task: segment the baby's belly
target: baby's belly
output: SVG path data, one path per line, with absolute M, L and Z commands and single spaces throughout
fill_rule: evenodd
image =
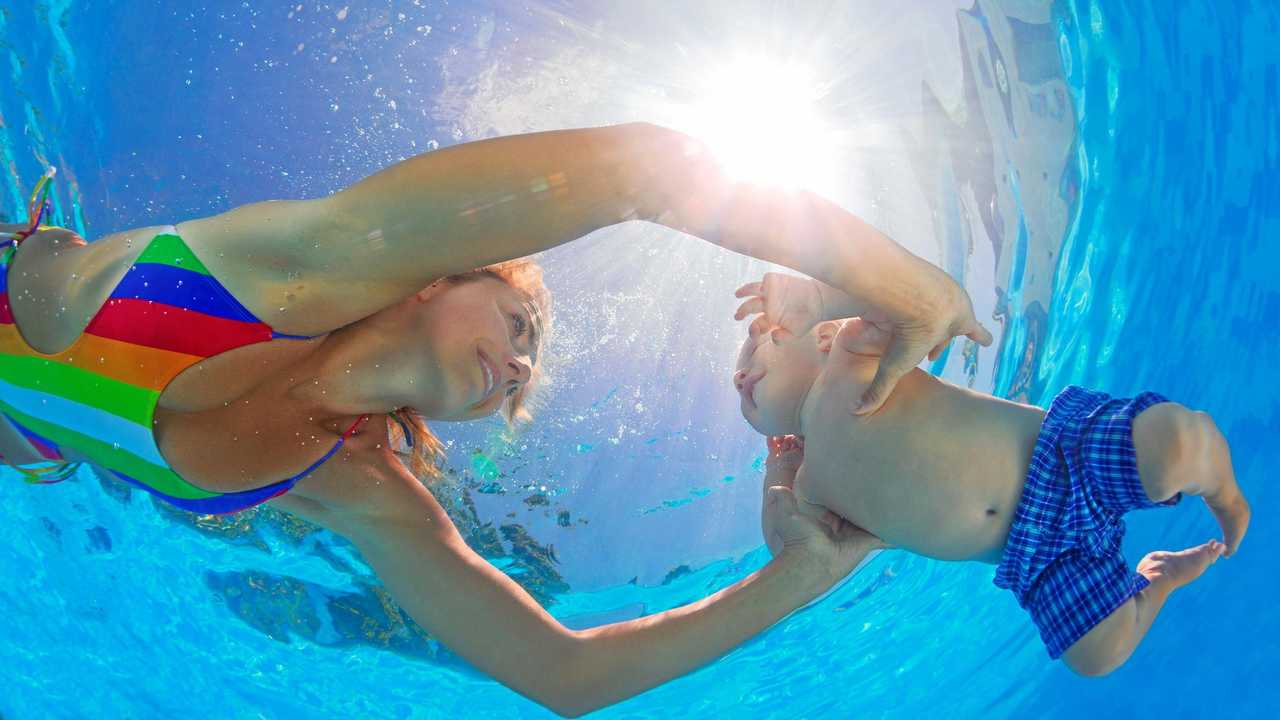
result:
M 849 479 L 808 482 L 801 492 L 808 500 L 824 506 L 895 547 L 941 560 L 999 563 L 1019 497 L 1020 488 L 976 488 L 957 483 L 918 482 L 908 476 L 899 476 L 892 482 L 875 486 Z

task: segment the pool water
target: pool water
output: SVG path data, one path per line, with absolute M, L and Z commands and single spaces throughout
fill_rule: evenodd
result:
M 414 153 L 497 134 L 635 120 L 676 122 L 672 109 L 697 95 L 689 78 L 709 59 L 745 46 L 763 55 L 804 59 L 823 80 L 822 113 L 846 133 L 830 152 L 840 172 L 825 192 L 961 280 L 998 340 L 990 350 L 959 343 L 929 369 L 954 382 L 1040 405 L 1071 382 L 1126 395 L 1151 388 L 1212 414 L 1231 442 L 1236 473 L 1255 511 L 1243 550 L 1174 596 L 1131 661 L 1107 679 L 1084 681 L 1048 660 L 1030 622 L 985 566 L 940 563 L 896 552 L 880 554 L 834 592 L 703 670 L 597 714 L 601 717 L 1120 717 L 1272 717 L 1280 619 L 1270 551 L 1280 546 L 1274 525 L 1278 383 L 1272 375 L 1280 316 L 1280 52 L 1274 49 L 1280 9 L 1268 2 L 921 2 L 902 7 L 867 1 L 789 7 L 764 2 L 442 3 L 127 3 L 0 0 L 0 213 L 14 219 L 44 166 L 58 166 L 55 219 L 91 238 L 129 227 L 178 221 L 261 199 L 322 195 Z M 86 470 L 60 486 L 32 487 L 0 470 L 0 495 L 10 519 L 0 526 L 0 717 L 203 717 L 542 718 L 551 714 L 482 676 L 403 618 L 346 543 L 268 510 L 215 521 L 174 512 Z M 573 627 L 634 617 L 701 598 L 764 564 L 758 525 L 762 441 L 739 419 L 728 377 L 742 330 L 731 322 L 733 288 L 769 268 L 661 230 L 626 224 L 544 256 L 558 321 L 541 420 L 514 438 L 493 422 L 437 428 L 449 444 L 451 480 L 439 493 L 470 542 Z M 1126 555 L 1197 545 L 1217 532 L 1204 507 L 1192 503 L 1130 517 Z M 785 135 L 762 135 L 755 142 L 786 147 Z

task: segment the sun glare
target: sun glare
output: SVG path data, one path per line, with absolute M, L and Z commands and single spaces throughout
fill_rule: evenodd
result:
M 705 142 L 731 175 L 737 179 L 791 189 L 803 188 L 831 192 L 837 182 L 836 151 L 837 135 L 824 120 L 820 110 L 824 92 L 807 68 L 796 64 L 752 58 L 738 60 L 713 69 L 695 86 L 696 99 L 687 106 L 673 108 L 673 125 Z

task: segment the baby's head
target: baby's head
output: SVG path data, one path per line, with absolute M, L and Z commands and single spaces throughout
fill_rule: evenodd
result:
M 738 356 L 733 381 L 741 397 L 741 410 L 744 417 L 755 430 L 767 436 L 802 433 L 800 420 L 801 408 L 824 366 L 841 323 L 829 321 L 817 324 L 808 334 L 779 343 L 774 342 L 772 330 L 761 330 L 760 324 L 753 324 Z

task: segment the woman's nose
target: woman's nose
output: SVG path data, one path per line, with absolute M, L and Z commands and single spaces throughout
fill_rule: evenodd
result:
M 509 357 L 506 361 L 503 382 L 511 382 L 518 386 L 526 384 L 529 380 L 531 376 L 531 368 L 527 364 L 516 358 Z

